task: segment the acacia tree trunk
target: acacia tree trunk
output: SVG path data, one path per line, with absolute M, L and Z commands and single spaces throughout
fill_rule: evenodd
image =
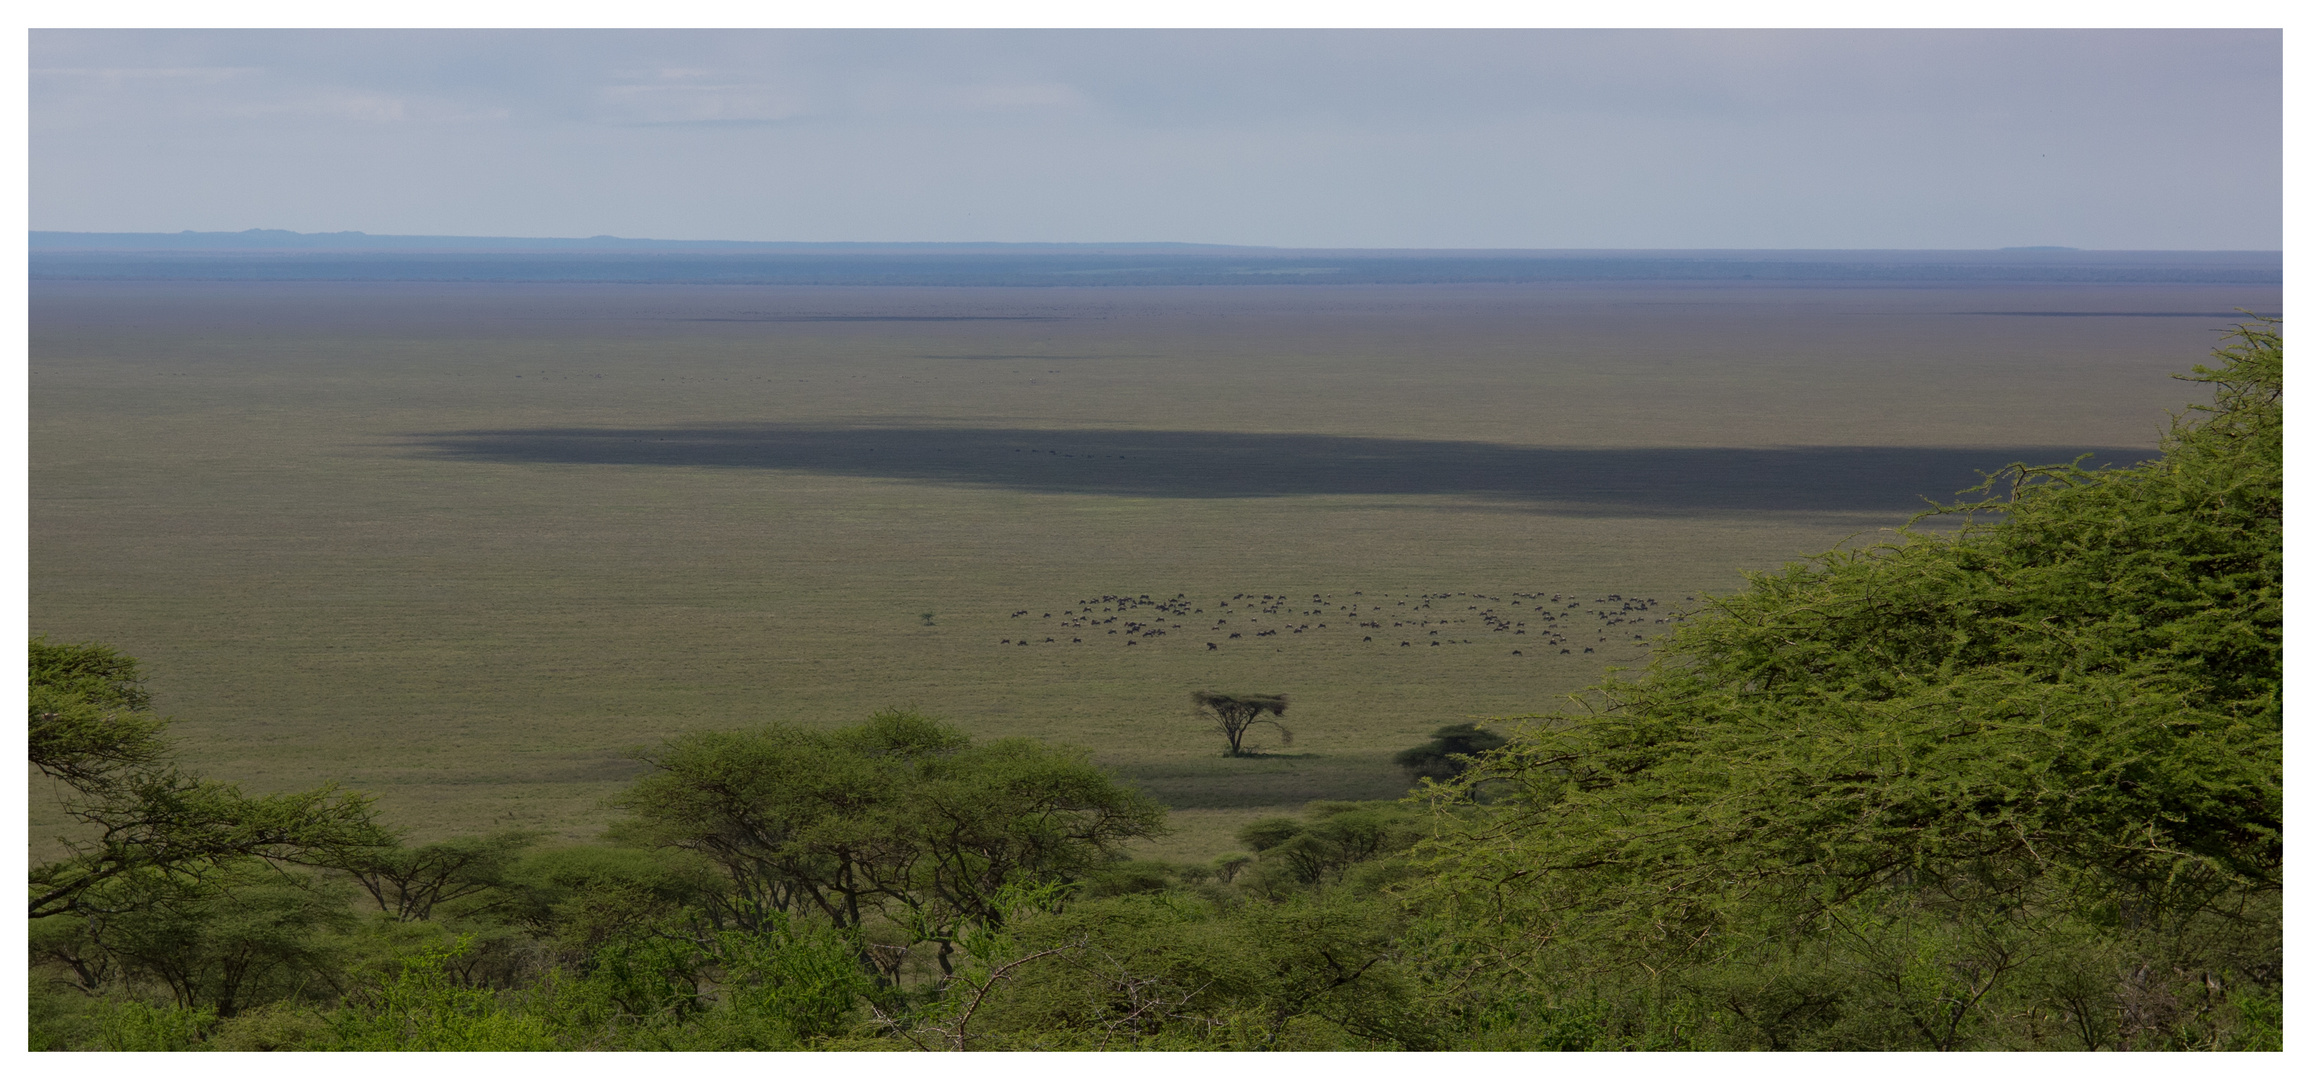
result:
M 1249 723 L 1240 717 L 1231 715 L 1227 712 L 1221 712 L 1220 717 L 1221 725 L 1229 743 L 1229 756 L 1242 756 L 1241 743 L 1244 732 L 1248 729 Z

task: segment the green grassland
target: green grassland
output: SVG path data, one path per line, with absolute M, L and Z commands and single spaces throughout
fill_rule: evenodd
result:
M 1315 798 L 1387 798 L 1405 785 L 1387 758 L 1446 722 L 1546 708 L 1614 666 L 1636 666 L 1677 609 L 1753 570 L 1901 525 L 1911 509 L 2015 458 L 2148 449 L 2194 388 L 2164 378 L 2203 357 L 2232 307 L 2276 313 L 2277 289 L 2263 286 L 1802 287 L 1713 285 L 979 289 L 36 282 L 31 295 L 30 607 L 33 632 L 109 643 L 143 659 L 192 768 L 263 792 L 335 782 L 375 794 L 387 820 L 420 839 L 514 825 L 590 837 L 609 816 L 601 801 L 639 772 L 630 750 L 685 731 L 777 721 L 846 725 L 883 706 L 919 706 L 986 738 L 1021 734 L 1075 744 L 1173 806 L 1178 833 L 1150 853 L 1208 858 L 1243 821 Z M 1232 760 L 1190 712 L 1190 690 L 1291 693 L 1293 744 Z M 55 829 L 36 785 L 33 842 Z

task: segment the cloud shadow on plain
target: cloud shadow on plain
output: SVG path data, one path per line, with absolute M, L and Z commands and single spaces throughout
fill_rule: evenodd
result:
M 1461 496 L 1594 513 L 1789 512 L 1914 512 L 1980 482 L 1979 474 L 2014 462 L 2061 463 L 2091 452 L 2091 464 L 2127 465 L 2155 455 L 2143 449 L 2029 445 L 1999 447 L 1553 448 L 1490 443 L 1325 435 L 1105 429 L 1053 430 L 916 426 L 854 426 L 758 423 L 641 428 L 534 428 L 424 433 L 415 437 L 430 454 L 458 461 L 518 464 L 580 464 L 781 470 L 1003 488 L 1032 492 L 1163 498 L 1242 498 L 1310 495 Z

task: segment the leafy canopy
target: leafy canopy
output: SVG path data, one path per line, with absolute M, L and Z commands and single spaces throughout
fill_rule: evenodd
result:
M 1855 971 L 1903 935 L 1941 942 L 1953 981 L 1927 1015 L 1974 1017 L 2002 978 L 2091 940 L 2165 969 L 2208 970 L 2275 959 L 2281 845 L 2281 341 L 2274 323 L 2241 326 L 2213 366 L 2185 377 L 2214 387 L 2214 403 L 2169 431 L 2161 459 L 2130 468 L 2008 467 L 1984 487 L 2005 494 L 1939 511 L 1968 517 L 1955 535 L 1908 530 L 1897 540 L 1760 574 L 1677 629 L 1638 680 L 1608 683 L 1586 699 L 1590 713 L 1531 718 L 1512 742 L 1434 793 L 1442 806 L 1467 799 L 1479 784 L 1514 797 L 1427 851 L 1435 876 L 1411 889 L 1414 902 L 1468 930 L 1458 953 L 1466 963 L 1529 966 L 1541 941 L 1565 962 L 1699 971 L 1742 954 L 1751 970 L 1805 942 L 1832 942 Z M 2199 932 L 2220 922 L 2220 949 Z
M 752 730 L 704 732 L 675 739 L 644 757 L 655 767 L 615 803 L 630 815 L 618 832 L 628 842 L 697 852 L 723 871 L 730 888 L 723 915 L 743 926 L 758 926 L 773 913 L 809 913 L 852 929 L 877 916 L 913 926 L 921 938 L 951 945 L 965 925 L 998 926 L 1005 919 L 1007 889 L 1047 882 L 1071 882 L 1115 860 L 1124 841 L 1163 832 L 1163 808 L 1093 767 L 1082 752 L 1017 738 L 975 745 L 951 725 L 912 713 L 888 710 L 855 727 L 822 730 L 776 725 Z
M 69 856 L 31 868 L 29 917 L 117 910 L 125 902 L 101 886 L 121 876 L 152 873 L 192 881 L 237 867 L 239 860 L 251 858 L 279 864 L 336 865 L 362 851 L 391 845 L 394 839 L 372 822 L 369 799 L 328 789 L 251 798 L 232 785 L 201 780 L 169 765 L 164 721 L 152 715 L 135 660 L 99 644 L 57 645 L 35 636 L 29 656 L 30 764 L 63 784 L 65 813 L 80 826 L 80 835 L 62 839 Z

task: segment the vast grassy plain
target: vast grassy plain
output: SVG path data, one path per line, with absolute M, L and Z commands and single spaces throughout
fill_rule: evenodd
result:
M 1553 708 L 1612 665 L 1636 666 L 1674 609 L 1805 552 L 1882 537 L 1916 509 L 2006 462 L 2145 452 L 2195 388 L 2165 378 L 2202 358 L 2235 307 L 2277 313 L 2275 286 L 1670 284 L 972 289 L 884 287 L 35 282 L 31 296 L 31 630 L 64 640 L 103 640 L 143 659 L 192 767 L 262 792 L 332 782 L 374 793 L 387 820 L 421 838 L 519 825 L 590 837 L 610 815 L 601 802 L 640 770 L 630 751 L 681 731 L 767 722 L 847 724 L 882 706 L 919 706 L 987 737 L 1026 735 L 1077 744 L 1175 807 L 1179 834 L 1152 853 L 1199 858 L 1227 848 L 1236 823 L 1314 798 L 1383 798 L 1404 788 L 1387 757 L 1445 722 Z M 1236 760 L 1189 713 L 1193 689 L 1291 693 L 1294 744 Z M 36 786 L 34 843 L 55 829 Z

